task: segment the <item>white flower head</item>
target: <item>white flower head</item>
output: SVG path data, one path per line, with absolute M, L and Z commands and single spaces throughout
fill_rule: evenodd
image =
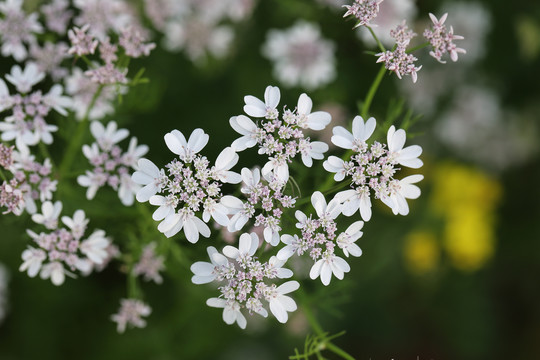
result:
M 10 74 L 6 74 L 5 77 L 9 82 L 16 86 L 18 92 L 25 94 L 29 92 L 35 84 L 39 83 L 44 79 L 45 75 L 44 73 L 40 71 L 35 63 L 30 62 L 29 61 L 23 71 L 19 65 L 14 65 L 11 70 Z
M 33 214 L 32 219 L 35 223 L 39 224 L 43 224 L 47 229 L 53 230 L 57 228 L 58 224 L 58 218 L 60 215 L 62 208 L 62 204 L 59 200 L 54 203 L 47 201 L 42 204 L 42 214 Z

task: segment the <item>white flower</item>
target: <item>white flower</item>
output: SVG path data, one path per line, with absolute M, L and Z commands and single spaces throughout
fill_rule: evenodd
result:
M 60 114 L 67 117 L 67 113 L 66 109 L 71 109 L 73 105 L 73 101 L 71 97 L 63 96 L 63 88 L 60 84 L 56 84 L 51 87 L 49 92 L 45 95 L 43 99 L 45 104 L 51 107 L 55 110 Z
M 207 300 L 206 304 L 211 307 L 219 308 L 223 308 L 223 319 L 226 324 L 230 325 L 236 322 L 240 328 L 245 329 L 247 324 L 246 318 L 240 311 L 241 307 L 239 303 L 235 301 L 227 300 L 220 298 L 211 298 Z
M 243 109 L 249 116 L 260 118 L 265 117 L 269 119 L 273 119 L 277 118 L 278 112 L 276 108 L 279 103 L 280 99 L 280 91 L 278 87 L 268 86 L 266 87 L 264 96 L 265 102 L 263 102 L 259 99 L 253 96 L 249 95 L 244 97 L 245 105 Z
M 311 142 L 303 140 L 299 140 L 299 150 L 301 153 L 302 161 L 306 167 L 311 167 L 313 163 L 313 159 L 320 160 L 324 158 L 324 154 L 329 148 L 327 144 L 323 142 L 319 141 L 315 141 Z
M 84 211 L 79 209 L 74 214 L 72 218 L 65 216 L 61 217 L 62 222 L 70 229 L 75 239 L 79 239 L 83 236 L 89 221 L 85 216 Z
M 323 162 L 323 168 L 329 172 L 335 173 L 334 178 L 335 181 L 342 181 L 345 177 L 346 173 L 345 162 L 341 158 L 331 155 L 333 156 L 329 156 L 327 160 Z
M 86 175 L 78 175 L 77 180 L 78 184 L 84 187 L 88 187 L 86 194 L 87 199 L 92 200 L 96 194 L 98 189 L 106 183 L 107 179 L 107 174 L 103 173 L 95 173 L 86 169 Z
M 145 155 L 148 152 L 149 148 L 147 145 L 138 145 L 137 137 L 132 137 L 129 144 L 128 149 L 122 156 L 122 161 L 124 165 L 134 167 L 132 168 L 137 169 L 137 163 L 141 157 Z
M 298 121 L 298 125 L 304 128 L 309 128 L 313 130 L 322 130 L 330 123 L 331 119 L 331 115 L 327 112 L 323 111 L 311 112 L 313 104 L 311 98 L 304 93 L 300 95 L 297 106 Z
M 422 148 L 417 145 L 413 145 L 403 148 L 406 138 L 406 134 L 404 130 L 400 129 L 396 131 L 393 125 L 389 128 L 387 135 L 388 149 L 393 160 L 402 165 L 407 167 L 414 168 L 419 168 L 424 164 L 418 157 L 422 152 Z
M 344 254 L 348 257 L 350 253 L 350 255 L 357 257 L 361 256 L 362 250 L 355 243 L 363 234 L 361 230 L 364 224 L 364 221 L 356 221 L 347 228 L 347 230 L 339 235 L 336 240 L 337 245 L 342 249 Z
M 28 149 L 28 145 L 32 146 L 38 143 L 40 138 L 38 134 L 31 130 L 30 129 L 25 121 L 21 119 L 15 119 L 12 117 L 7 117 L 6 121 L 0 122 L 0 131 L 2 132 L 1 139 L 5 142 L 15 140 L 16 147 L 20 150 L 24 149 Z
M 314 280 L 315 279 L 320 276 L 323 285 L 327 286 L 331 280 L 332 274 L 339 279 L 343 279 L 345 273 L 350 271 L 350 266 L 344 259 L 339 257 L 334 254 L 323 254 L 323 258 L 317 261 L 312 267 L 310 271 L 310 278 Z
M 215 165 L 212 170 L 216 178 L 221 181 L 225 183 L 229 183 L 234 184 L 240 183 L 242 179 L 241 175 L 235 172 L 230 171 L 231 168 L 237 164 L 239 157 L 238 155 L 232 147 L 227 147 L 219 154 L 216 160 Z
M 254 255 L 259 245 L 259 239 L 256 233 L 253 232 L 249 234 L 247 233 L 242 234 L 239 239 L 239 244 L 238 248 L 228 245 L 223 248 L 223 254 L 228 257 L 232 259 L 236 259 L 238 262 L 242 262 L 242 259 L 245 258 L 250 257 Z
M 55 261 L 44 265 L 41 270 L 40 275 L 41 279 L 46 279 L 50 278 L 53 284 L 57 286 L 62 285 L 65 279 L 66 272 L 63 266 L 60 262 Z
M 167 237 L 171 237 L 173 236 L 183 229 L 187 240 L 192 243 L 196 243 L 199 239 L 199 234 L 207 238 L 210 236 L 210 230 L 206 224 L 192 213 L 188 211 L 184 211 L 181 213 L 176 213 L 168 215 L 158 226 L 158 230 L 163 233 Z
M 194 275 L 191 280 L 195 284 L 204 284 L 209 283 L 215 280 L 216 276 L 215 271 L 216 267 L 227 265 L 228 261 L 226 257 L 218 252 L 215 247 L 211 246 L 207 248 L 207 252 L 211 263 L 199 261 L 194 263 L 190 268 Z
M 296 234 L 292 236 L 288 234 L 281 235 L 281 241 L 287 245 L 280 249 L 277 254 L 277 258 L 284 261 L 288 259 L 296 253 L 299 255 L 301 255 L 305 249 L 302 243 L 302 241 Z M 306 216 L 300 211 L 296 211 L 301 218 Z
M 7 86 L 3 79 L 0 79 L 0 112 L 1 112 L 11 107 L 13 102 L 11 97 Z
M 23 264 L 19 267 L 19 271 L 23 272 L 28 270 L 28 276 L 33 277 L 37 275 L 41 268 L 43 262 L 47 257 L 46 253 L 42 250 L 33 248 L 29 246 L 28 249 L 24 250 L 22 254 Z
M 376 120 L 372 117 L 365 122 L 361 116 L 357 116 L 353 119 L 352 130 L 352 135 L 348 130 L 343 127 L 339 126 L 333 128 L 333 134 L 331 141 L 337 146 L 346 149 L 351 149 L 355 150 L 360 148 L 373 133 L 376 125 Z
M 117 129 L 117 125 L 115 121 L 111 121 L 108 123 L 106 128 L 98 121 L 93 121 L 90 125 L 90 129 L 92 134 L 96 140 L 101 149 L 107 151 L 111 150 L 114 145 L 129 136 L 129 131 L 126 129 Z
M 269 157 L 269 161 L 265 164 L 261 170 L 262 175 L 266 178 L 270 178 L 271 179 L 275 176 L 277 180 L 278 180 L 284 183 L 288 182 L 289 176 L 289 168 L 286 160 L 281 158 L 273 157 Z M 304 156 L 301 157 L 304 159 Z
M 243 136 L 233 141 L 231 147 L 236 151 L 242 151 L 248 148 L 254 147 L 257 143 L 257 131 L 258 127 L 252 120 L 247 117 L 243 115 L 239 115 L 230 118 L 229 122 L 231 126 L 234 130 Z
M 166 182 L 166 177 L 163 169 L 160 170 L 154 163 L 147 159 L 144 158 L 137 161 L 138 169 L 132 176 L 134 182 L 141 185 L 146 185 L 137 192 L 136 199 L 140 202 L 146 202 L 154 195 L 161 190 Z
M 380 198 L 384 203 L 391 208 L 394 214 L 407 215 L 409 212 L 409 208 L 406 199 L 416 199 L 420 196 L 421 192 L 419 188 L 415 184 L 423 179 L 423 175 L 414 175 L 408 176 L 400 180 L 394 180 L 389 189 L 391 195 Z
M 53 230 L 57 228 L 58 224 L 58 218 L 61 212 L 62 208 L 62 204 L 59 200 L 54 203 L 47 201 L 42 204 L 42 214 L 36 214 L 32 215 L 32 219 L 35 223 L 39 224 L 43 224 L 47 229 Z
M 209 135 L 205 133 L 202 129 L 198 128 L 191 133 L 188 142 L 179 130 L 174 130 L 164 136 L 165 142 L 168 147 L 174 154 L 179 155 L 180 159 L 188 163 L 192 161 L 194 156 L 205 147 L 209 139 Z
M 134 182 L 129 174 L 123 173 L 120 177 L 120 185 L 118 188 L 118 195 L 123 205 L 127 206 L 131 206 L 133 204 L 135 196 L 141 188 L 141 187 Z
M 42 142 L 49 145 L 53 143 L 53 138 L 51 132 L 56 132 L 59 128 L 55 125 L 51 125 L 46 123 L 43 118 L 39 117 L 35 117 L 33 123 L 35 136 L 39 142 L 40 138 Z
M 102 264 L 104 260 L 108 256 L 107 252 L 107 248 L 110 244 L 110 240 L 105 236 L 105 231 L 101 230 L 95 230 L 90 236 L 89 238 L 81 242 L 80 247 L 81 252 L 87 256 L 93 263 L 98 264 Z
M 271 269 L 276 271 L 276 276 L 281 279 L 290 278 L 295 274 L 289 269 L 281 267 L 286 263 L 286 259 L 284 260 L 279 258 L 275 256 L 272 256 L 268 261 L 269 266 L 268 269 Z
M 336 75 L 334 51 L 335 47 L 333 42 L 321 38 L 319 27 L 315 24 L 299 21 L 290 28 L 282 31 L 273 29 L 268 32 L 265 44 L 262 49 L 262 53 L 274 63 L 273 72 L 276 78 L 288 87 L 297 86 L 312 90 L 327 84 L 334 79 Z
M 289 293 L 298 289 L 300 285 L 297 281 L 289 281 L 284 283 L 275 289 L 275 293 L 273 295 L 269 300 L 269 306 L 272 313 L 280 323 L 286 323 L 288 319 L 288 312 L 296 311 L 297 306 L 294 300 L 291 297 L 284 295 Z
M 10 74 L 6 74 L 5 77 L 9 82 L 16 86 L 17 91 L 24 94 L 30 92 L 33 86 L 43 80 L 45 76 L 44 72 L 39 71 L 38 66 L 34 63 L 28 62 L 23 72 L 20 66 L 16 65 L 13 66 Z
M 312 194 L 311 201 L 314 208 L 320 220 L 323 221 L 327 219 L 335 220 L 341 212 L 342 208 L 340 203 L 338 199 L 334 198 L 327 204 L 323 194 L 317 191 Z M 304 214 L 300 211 L 297 211 L 296 214 L 297 219 L 301 220 L 300 219 L 298 214 Z M 302 223 L 302 221 L 299 222 Z
M 228 214 L 234 215 L 230 219 L 227 227 L 229 232 L 234 232 L 242 229 L 247 222 L 250 218 L 249 214 L 244 211 L 244 203 L 239 199 L 231 195 L 226 195 L 221 198 L 220 203 L 226 207 Z
M 354 189 L 347 190 L 337 193 L 335 197 L 342 205 L 342 211 L 343 215 L 348 216 L 352 216 L 358 209 L 361 216 L 364 221 L 370 221 L 372 214 L 371 206 L 372 207 L 369 189 L 365 186 Z

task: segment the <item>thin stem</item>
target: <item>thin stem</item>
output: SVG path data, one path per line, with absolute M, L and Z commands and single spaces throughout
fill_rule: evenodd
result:
M 407 50 L 406 53 L 411 53 L 417 50 L 421 49 L 430 45 L 430 42 L 426 42 L 424 43 L 414 47 Z
M 366 119 L 367 118 L 369 114 L 369 110 L 373 99 L 377 91 L 385 73 L 386 73 L 386 68 L 382 65 L 378 73 L 367 94 L 364 102 L 362 106 L 362 118 Z
M 373 30 L 370 26 L 366 26 L 370 32 L 372 36 L 376 42 L 378 46 L 381 51 L 381 52 L 385 52 L 386 50 L 385 48 L 376 35 Z
M 83 140 L 84 134 L 89 121 L 89 116 L 90 112 L 102 91 L 104 85 L 99 85 L 90 102 L 82 120 L 80 121 L 77 129 L 69 144 L 62 161 L 60 165 L 60 173 L 64 174 L 68 171 L 72 164 L 77 154 Z
M 48 158 L 51 162 L 54 168 L 55 166 L 55 165 L 51 156 L 46 145 L 42 142 L 39 142 L 39 146 L 40 150 L 41 153 L 44 158 Z
M 305 301 L 305 294 L 301 293 L 300 300 L 303 304 L 302 305 L 303 312 L 310 325 L 314 332 L 324 340 L 323 344 L 325 348 L 340 356 L 344 359 L 349 360 L 356 360 L 352 356 L 334 344 L 328 339 L 326 334 L 323 330 L 322 327 Z

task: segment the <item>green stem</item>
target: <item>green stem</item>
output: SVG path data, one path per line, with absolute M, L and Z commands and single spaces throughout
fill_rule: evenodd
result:
M 76 156 L 79 152 L 83 139 L 89 120 L 89 116 L 90 112 L 102 91 L 104 85 L 99 85 L 90 102 L 82 120 L 79 123 L 76 131 L 69 144 L 59 168 L 61 174 L 65 174 L 70 168 Z
M 367 94 L 363 104 L 362 107 L 362 118 L 366 119 L 367 118 L 369 114 L 369 110 L 373 99 L 377 91 L 385 73 L 386 73 L 386 68 L 382 65 L 378 73 Z
M 421 49 L 430 45 L 430 42 L 426 42 L 424 43 L 414 47 L 407 50 L 406 53 L 411 53 L 417 50 Z
M 47 147 L 43 142 L 39 142 L 39 146 L 40 150 L 41 153 L 44 158 L 48 158 L 50 160 L 53 167 L 54 169 L 55 165 L 54 162 L 49 152 Z
M 378 46 L 381 51 L 381 52 L 385 52 L 386 50 L 385 48 L 376 35 L 370 26 L 366 26 L 370 32 L 372 36 L 376 42 Z
M 326 333 L 323 331 L 322 327 L 314 315 L 309 307 L 305 302 L 305 296 L 303 293 L 300 297 L 302 302 L 303 302 L 302 306 L 303 312 L 311 327 L 315 333 L 323 339 L 327 338 L 326 337 Z M 356 360 L 352 356 L 331 342 L 331 341 L 327 339 L 322 343 L 325 348 L 340 356 L 344 359 L 349 360 Z

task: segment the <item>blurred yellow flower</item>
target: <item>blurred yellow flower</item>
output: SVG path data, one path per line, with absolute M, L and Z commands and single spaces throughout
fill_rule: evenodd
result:
M 457 268 L 464 271 L 475 271 L 482 267 L 492 256 L 494 252 L 495 239 L 493 221 L 491 213 L 487 213 L 482 209 L 471 207 L 462 207 L 462 209 L 451 216 L 447 219 L 444 231 L 444 247 L 453 265 Z
M 455 212 L 456 208 L 463 208 L 468 207 L 481 208 L 487 211 L 492 211 L 499 201 L 501 194 L 501 185 L 477 169 L 453 163 L 445 163 L 436 167 L 433 173 L 433 188 L 431 198 L 433 206 L 438 212 L 444 215 Z
M 423 274 L 434 270 L 439 261 L 440 251 L 436 239 L 435 234 L 427 231 L 415 231 L 408 234 L 405 239 L 404 250 L 404 255 L 407 266 L 411 272 L 418 274 Z

